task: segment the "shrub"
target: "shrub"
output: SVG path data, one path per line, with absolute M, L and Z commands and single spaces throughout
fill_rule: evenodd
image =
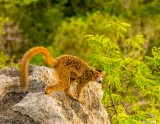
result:
M 106 30 L 108 31 L 107 35 L 87 35 L 87 42 L 96 52 L 89 57 L 90 62 L 92 65 L 100 68 L 106 72 L 106 76 L 104 80 L 103 86 L 104 94 L 102 101 L 110 115 L 113 124 L 121 123 L 126 124 L 131 123 L 135 124 L 148 123 L 156 123 L 160 122 L 160 117 L 159 113 L 160 109 L 160 87 L 158 70 L 154 71 L 152 68 L 159 69 L 159 59 L 160 61 L 159 54 L 160 48 L 153 48 L 153 57 L 144 56 L 145 49 L 143 47 L 145 40 L 143 36 L 138 34 L 135 38 L 131 39 L 126 39 L 125 35 L 131 27 L 128 23 L 115 22 L 111 22 L 106 26 Z

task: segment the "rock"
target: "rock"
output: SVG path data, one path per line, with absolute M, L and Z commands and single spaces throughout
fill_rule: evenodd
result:
M 0 123 L 11 124 L 15 123 L 22 124 L 79 124 L 110 124 L 109 118 L 105 108 L 103 106 L 100 101 L 103 95 L 100 84 L 96 82 L 90 82 L 83 90 L 84 101 L 83 105 L 76 100 L 76 87 L 77 83 L 75 81 L 69 90 L 75 94 L 75 99 L 68 97 L 63 91 L 59 92 L 53 92 L 51 96 L 44 94 L 45 82 L 48 84 L 53 82 L 57 79 L 54 78 L 54 70 L 43 66 L 35 66 L 31 65 L 28 70 L 29 72 L 30 84 L 29 88 L 28 93 L 22 93 L 19 84 L 19 71 L 15 68 L 11 69 L 7 67 L 1 70 L 0 71 L 0 97 L 1 99 L 0 106 L 2 106 L 0 114 Z
M 15 69 L 15 68 L 11 70 L 11 69 L 7 67 L 6 68 L 0 71 L 0 100 L 8 93 L 14 91 L 16 88 L 16 92 L 18 89 L 19 91 L 21 90 L 17 88 L 19 87 L 19 77 L 17 76 L 13 76 L 13 72 L 12 70 L 14 70 L 16 74 L 18 70 L 16 72 Z

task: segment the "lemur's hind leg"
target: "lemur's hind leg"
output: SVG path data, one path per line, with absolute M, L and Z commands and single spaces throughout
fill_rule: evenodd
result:
M 70 92 L 70 87 L 68 87 L 65 91 L 66 95 L 71 96 L 69 97 L 74 98 L 74 94 Z M 70 79 L 70 84 L 72 84 L 75 80 L 74 79 Z
M 65 90 L 70 87 L 70 79 L 69 78 L 66 80 L 62 80 L 58 81 L 55 85 L 52 85 L 46 86 L 45 92 L 47 95 L 51 95 L 51 92 L 54 91 L 60 91 Z
M 81 103 L 85 102 L 84 101 L 82 97 L 82 91 L 84 87 L 85 87 L 88 82 L 86 83 L 79 83 L 77 86 L 77 100 Z

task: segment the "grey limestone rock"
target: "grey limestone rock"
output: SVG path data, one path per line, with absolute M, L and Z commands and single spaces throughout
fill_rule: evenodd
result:
M 1 70 L 0 71 L 0 106 L 2 106 L 0 112 L 0 123 L 5 124 L 110 124 L 109 117 L 104 107 L 100 101 L 102 99 L 103 93 L 101 87 L 101 85 L 96 82 L 89 82 L 87 86 L 83 89 L 84 104 L 79 103 L 76 99 L 76 87 L 77 83 L 75 81 L 71 86 L 70 91 L 74 93 L 75 99 L 68 97 L 63 91 L 59 92 L 53 92 L 51 96 L 45 95 L 44 91 L 46 84 L 52 83 L 56 80 L 54 76 L 54 70 L 43 66 L 36 66 L 30 65 L 29 70 L 28 68 L 29 74 L 30 84 L 29 89 L 27 93 L 23 93 L 20 88 L 19 75 L 19 71 L 15 68 L 11 68 L 13 69 L 7 67 Z

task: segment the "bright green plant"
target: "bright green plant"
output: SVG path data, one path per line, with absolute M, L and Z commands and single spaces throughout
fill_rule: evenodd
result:
M 103 84 L 104 94 L 102 101 L 111 117 L 112 124 L 118 124 L 116 123 L 124 124 L 128 124 L 130 123 L 135 124 L 156 123 L 160 122 L 159 117 L 160 119 L 159 111 L 160 113 L 160 108 L 156 106 L 160 106 L 160 84 L 157 76 L 153 74 L 153 70 L 150 68 L 157 63 L 160 59 L 154 59 L 159 55 L 157 51 L 153 52 L 154 58 L 150 57 L 146 57 L 149 61 L 145 60 L 144 53 L 145 51 L 143 47 L 145 40 L 142 35 L 138 35 L 131 39 L 126 39 L 126 34 L 128 30 L 131 26 L 127 23 L 115 22 L 110 22 L 106 27 L 107 35 L 87 35 L 87 43 L 95 50 L 96 50 L 94 54 L 90 56 L 90 62 L 93 66 L 97 66 L 106 72 L 106 77 Z

